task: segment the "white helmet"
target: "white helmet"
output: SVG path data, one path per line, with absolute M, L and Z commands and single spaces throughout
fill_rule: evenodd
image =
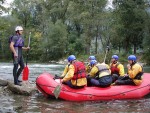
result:
M 15 31 L 22 30 L 23 30 L 22 26 L 17 26 L 15 29 Z

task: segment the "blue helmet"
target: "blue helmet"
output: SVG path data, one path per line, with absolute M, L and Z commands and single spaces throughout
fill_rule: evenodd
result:
M 89 56 L 89 60 L 96 60 L 95 56 Z
M 91 66 L 97 63 L 97 61 L 95 60 L 91 60 L 90 65 Z
M 136 61 L 136 59 L 137 59 L 135 55 L 130 55 L 129 57 L 128 55 L 128 60 L 131 60 Z
M 68 62 L 70 62 L 77 59 L 76 58 L 74 55 L 70 55 L 68 58 Z
M 116 55 L 114 55 L 113 54 L 112 59 L 118 60 L 120 58 Z

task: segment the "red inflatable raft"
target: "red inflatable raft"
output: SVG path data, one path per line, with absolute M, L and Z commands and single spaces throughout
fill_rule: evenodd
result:
M 144 73 L 143 82 L 140 86 L 123 85 L 117 86 L 111 86 L 106 88 L 94 87 L 87 87 L 80 89 L 73 89 L 69 87 L 68 86 L 63 84 L 61 85 L 61 89 L 60 93 L 59 98 L 70 101 L 87 101 L 104 100 L 121 99 L 132 99 L 141 98 L 149 94 L 150 90 L 150 73 Z M 54 76 L 48 73 L 44 73 L 40 75 L 39 75 L 36 80 L 36 85 L 39 90 L 47 97 L 54 97 L 54 96 L 53 92 L 56 86 L 60 84 L 60 80 L 58 79 L 54 80 L 53 78 Z

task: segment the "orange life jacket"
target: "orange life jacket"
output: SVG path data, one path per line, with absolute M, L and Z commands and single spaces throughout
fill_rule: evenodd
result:
M 81 78 L 85 78 L 86 76 L 86 68 L 83 62 L 77 61 L 73 63 L 73 65 L 75 69 L 74 75 L 72 79 L 72 80 L 76 80 Z
M 120 70 L 116 67 L 121 63 L 117 62 L 114 67 L 112 62 L 110 69 L 111 69 L 111 74 L 115 74 L 120 75 L 119 72 Z

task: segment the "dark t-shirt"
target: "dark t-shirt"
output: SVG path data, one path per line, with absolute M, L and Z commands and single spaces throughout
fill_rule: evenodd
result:
M 22 46 L 14 47 L 17 54 L 18 54 L 18 58 L 21 58 L 22 57 Z M 14 42 L 14 45 L 20 37 L 22 39 L 23 39 L 20 35 L 15 35 L 12 38 L 11 42 Z M 24 41 L 22 40 L 22 43 L 24 43 Z M 24 45 L 24 44 L 23 44 Z

